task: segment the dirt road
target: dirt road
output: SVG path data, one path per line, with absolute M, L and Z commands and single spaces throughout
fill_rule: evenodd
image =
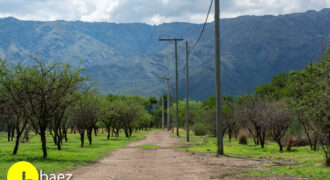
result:
M 167 179 L 180 180 L 185 179 L 189 180 L 198 179 L 216 179 L 220 178 L 229 179 L 236 179 L 234 175 L 241 171 L 239 169 L 260 169 L 264 165 L 268 163 L 267 160 L 260 160 L 242 159 L 226 157 L 217 158 L 213 155 L 198 154 L 178 151 L 170 147 L 176 144 L 180 139 L 172 137 L 168 132 L 150 132 L 145 139 L 138 142 L 131 143 L 125 148 L 111 152 L 111 155 L 96 163 L 89 166 L 79 167 L 74 171 L 72 172 L 74 180 L 106 180 L 110 179 L 131 180 L 156 180 Z M 147 149 L 136 147 L 140 145 L 156 145 L 158 149 Z M 266 179 L 292 179 L 288 177 L 269 177 Z M 253 177 L 241 177 L 243 176 L 237 178 L 240 179 L 260 179 Z

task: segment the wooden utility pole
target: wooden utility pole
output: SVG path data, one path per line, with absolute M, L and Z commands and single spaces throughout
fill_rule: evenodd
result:
M 179 130 L 178 121 L 179 117 L 178 113 L 179 109 L 178 104 L 178 58 L 177 47 L 177 43 L 178 41 L 182 41 L 185 39 L 171 38 L 173 39 L 169 38 L 165 39 L 159 38 L 159 41 L 174 41 L 175 43 L 175 61 L 176 77 L 176 132 L 178 137 L 179 135 Z
M 170 86 L 169 82 L 170 78 L 161 78 L 159 79 L 166 80 L 167 82 L 167 91 L 168 89 L 167 96 L 167 129 L 169 132 L 171 128 L 170 123 L 170 113 L 171 115 L 170 111 L 171 107 L 170 106 L 170 100 L 171 102 L 170 97 Z
M 163 96 L 161 97 L 162 101 L 162 131 L 164 131 L 164 97 Z
M 189 59 L 189 45 L 187 40 L 186 42 L 186 128 L 187 138 L 187 142 L 189 142 L 189 65 L 188 61 Z
M 172 96 L 171 98 L 171 106 L 172 114 L 171 112 L 172 118 L 172 123 L 174 119 L 174 110 L 173 103 L 174 101 Z M 172 92 L 174 95 L 174 86 L 172 81 L 171 86 Z M 171 124 L 172 126 L 173 128 L 173 124 Z
M 215 71 L 216 91 L 216 123 L 217 143 L 217 155 L 224 155 L 223 146 L 222 128 L 221 125 L 221 78 L 220 49 L 220 0 L 215 0 Z

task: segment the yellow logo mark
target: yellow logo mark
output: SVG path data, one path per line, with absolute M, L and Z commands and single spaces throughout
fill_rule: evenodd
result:
M 37 170 L 31 163 L 23 161 L 19 162 L 18 162 L 11 166 L 8 172 L 7 176 L 7 180 L 37 180 L 39 179 L 39 175 Z

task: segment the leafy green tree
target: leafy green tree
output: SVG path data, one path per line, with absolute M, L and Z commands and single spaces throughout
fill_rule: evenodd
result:
M 69 65 L 58 63 L 47 64 L 43 61 L 39 61 L 37 58 L 33 58 L 35 63 L 32 67 L 28 66 L 18 65 L 11 68 L 9 66 L 5 61 L 1 61 L 1 83 L 5 90 L 3 93 L 7 94 L 10 99 L 10 101 L 14 103 L 18 113 L 16 114 L 23 120 L 18 123 L 21 126 L 20 135 L 27 124 L 27 119 L 29 119 L 32 126 L 41 137 L 43 156 L 45 158 L 47 157 L 46 136 L 46 131 L 49 126 L 54 120 L 60 118 L 58 113 L 64 110 L 72 96 L 82 82 L 83 82 L 87 79 L 81 76 L 82 69 L 78 68 L 74 69 Z
M 15 146 L 13 152 L 14 156 L 17 152 L 19 147 L 20 139 L 28 123 L 30 105 L 29 107 L 28 103 L 27 92 L 25 91 L 25 87 L 28 86 L 28 82 L 24 80 L 28 75 L 29 77 L 30 69 L 19 64 L 11 69 L 5 60 L 0 60 L 0 83 L 2 87 L 1 90 L 2 97 L 7 97 L 3 101 L 2 106 L 3 104 L 4 111 L 6 115 L 8 127 L 8 141 L 10 136 L 14 137 L 14 131 L 16 131 L 16 141 Z
M 102 100 L 101 105 L 100 112 L 101 116 L 100 120 L 104 125 L 107 132 L 107 140 L 110 140 L 111 128 L 113 133 L 116 126 L 116 121 L 118 121 L 118 114 L 115 112 L 114 107 L 115 103 L 112 103 L 118 99 L 116 98 L 108 98 L 109 96 L 106 97 L 106 98 Z
M 132 134 L 133 130 L 145 125 L 146 126 L 148 126 L 153 119 L 151 114 L 148 113 L 146 109 L 145 102 L 146 99 L 141 97 L 124 95 L 125 96 L 122 96 L 117 100 L 113 102 L 114 104 L 114 110 L 116 114 L 117 112 L 118 118 L 118 119 L 124 130 L 126 137 L 130 137 Z
M 102 113 L 100 113 L 101 105 L 102 105 L 101 101 L 101 97 L 97 95 L 95 95 L 93 91 L 85 90 L 80 94 L 80 96 L 79 100 L 75 103 L 71 110 L 71 114 L 75 127 L 78 131 L 80 135 L 81 143 L 81 147 L 84 147 L 85 132 L 87 132 L 87 136 L 90 146 L 92 143 L 92 134 L 93 130 L 95 127 L 97 122 L 101 119 Z
M 330 101 L 330 77 L 329 79 L 330 73 L 329 71 L 330 67 L 330 47 L 323 54 L 321 62 L 317 63 L 310 63 L 303 71 L 297 72 L 292 76 L 290 84 L 290 89 L 293 100 L 291 105 L 297 114 L 299 121 L 303 127 L 307 137 L 308 137 L 311 149 L 316 150 L 318 141 L 320 143 L 325 154 L 327 160 L 327 164 L 330 164 L 330 117 L 329 113 Z

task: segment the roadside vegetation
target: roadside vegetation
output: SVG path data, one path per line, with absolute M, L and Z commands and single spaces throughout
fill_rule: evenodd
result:
M 256 88 L 254 93 L 248 95 L 236 97 L 224 96 L 222 103 L 222 125 L 224 137 L 224 147 L 225 155 L 230 157 L 243 158 L 269 159 L 273 161 L 273 165 L 268 165 L 268 170 L 246 170 L 247 174 L 255 176 L 268 176 L 276 174 L 301 177 L 313 179 L 328 179 L 330 172 L 330 95 L 330 47 L 321 57 L 321 61 L 317 63 L 311 63 L 305 67 L 303 71 L 291 71 L 287 73 L 281 73 L 275 76 L 270 83 L 260 85 Z M 186 151 L 206 153 L 216 153 L 215 97 L 213 96 L 202 102 L 191 102 L 190 117 L 189 121 L 194 134 L 192 142 L 187 142 L 179 147 Z M 179 118 L 181 127 L 185 128 L 185 119 L 183 114 Z M 184 110 L 184 102 L 179 102 L 180 108 Z M 186 136 L 183 131 L 180 136 Z
M 130 138 L 126 138 L 123 131 L 119 132 L 119 137 L 110 137 L 110 143 L 107 139 L 107 133 L 101 131 L 97 136 L 93 137 L 93 144 L 81 147 L 80 137 L 79 133 L 71 133 L 69 130 L 68 137 L 68 143 L 63 143 L 61 152 L 58 150 L 56 145 L 52 143 L 47 143 L 48 158 L 44 159 L 40 154 L 40 148 L 41 144 L 39 135 L 35 135 L 35 133 L 30 132 L 30 138 L 29 142 L 20 144 L 20 149 L 18 154 L 14 156 L 12 154 L 12 150 L 16 142 L 7 142 L 7 138 L 5 133 L 0 132 L 0 179 L 5 179 L 10 166 L 19 161 L 27 161 L 32 163 L 38 169 L 48 174 L 58 172 L 64 172 L 72 170 L 77 166 L 87 165 L 96 161 L 109 154 L 109 152 L 119 148 L 123 148 L 127 143 L 139 140 L 145 137 L 145 135 L 150 131 L 139 131 L 134 133 Z M 53 138 L 49 133 L 46 135 L 47 142 L 51 142 Z
M 242 169 L 240 173 L 234 175 L 237 177 L 246 175 L 251 176 L 261 176 L 261 177 L 278 175 L 289 176 L 293 176 L 311 179 L 329 179 L 328 175 L 330 174 L 330 168 L 324 166 L 324 156 L 322 150 L 312 151 L 309 146 L 293 146 L 291 151 L 281 153 L 278 150 L 278 145 L 271 141 L 266 141 L 265 146 L 262 150 L 259 145 L 255 145 L 252 138 L 248 138 L 248 144 L 240 144 L 239 139 L 233 138 L 231 141 L 227 135 L 224 139 L 224 148 L 226 157 L 237 158 L 266 160 L 262 170 L 250 169 Z M 216 145 L 216 137 L 208 136 L 200 136 L 192 135 L 192 142 L 180 142 L 175 148 L 183 151 L 199 153 L 215 154 L 217 149 Z
M 16 65 L 9 64 L 6 60 L 0 60 L 0 127 L 1 139 L 0 143 L 5 143 L 1 148 L 1 153 L 5 152 L 8 157 L 8 150 L 11 149 L 12 159 L 16 159 L 17 156 L 26 157 L 26 161 L 31 157 L 26 153 L 38 154 L 45 159 L 54 159 L 54 153 L 49 154 L 55 147 L 60 155 L 62 151 L 67 151 L 66 147 L 75 145 L 76 141 L 71 139 L 79 135 L 80 147 L 90 147 L 95 144 L 101 143 L 96 141 L 101 128 L 106 135 L 104 138 L 110 144 L 115 143 L 113 137 L 120 139 L 124 135 L 126 139 L 134 136 L 134 133 L 153 127 L 154 121 L 154 117 L 152 113 L 157 102 L 154 97 L 148 98 L 128 95 L 116 96 L 112 95 L 104 96 L 99 95 L 96 89 L 93 89 L 94 83 L 87 77 L 82 75 L 84 69 L 71 67 L 69 64 L 55 63 L 47 63 L 32 57 L 34 64 L 29 66 L 20 64 Z M 23 148 L 33 140 L 36 146 L 38 137 L 40 148 L 39 152 L 34 146 L 34 151 L 25 151 Z

